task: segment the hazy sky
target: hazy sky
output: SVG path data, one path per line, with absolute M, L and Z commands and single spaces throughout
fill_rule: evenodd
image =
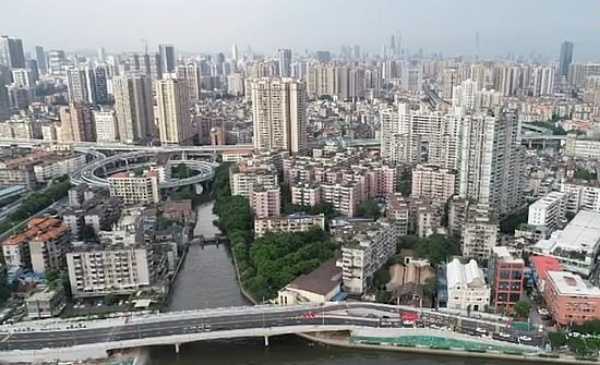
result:
M 575 42 L 575 58 L 579 61 L 600 59 L 600 0 L 342 0 L 53 0 L 0 0 L 0 33 L 22 38 L 28 51 L 38 44 L 47 48 L 78 49 L 95 49 L 101 46 L 114 51 L 143 50 L 141 38 L 147 39 L 152 47 L 161 42 L 176 44 L 176 49 L 197 52 L 230 51 L 233 42 L 243 49 L 250 45 L 257 51 L 269 53 L 275 48 L 288 47 L 298 51 L 321 49 L 339 50 L 341 44 L 359 44 L 364 50 L 380 52 L 382 43 L 396 30 L 402 33 L 403 45 L 415 51 L 422 47 L 426 52 L 441 51 L 446 55 L 471 54 L 475 47 L 475 33 L 479 31 L 482 54 L 489 56 L 512 53 L 526 55 L 532 51 L 557 58 L 561 41 L 567 39 Z

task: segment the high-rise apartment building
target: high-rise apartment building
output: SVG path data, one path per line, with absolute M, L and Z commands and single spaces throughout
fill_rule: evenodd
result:
M 254 145 L 257 150 L 286 150 L 291 153 L 298 153 L 306 147 L 306 88 L 303 82 L 290 79 L 265 78 L 251 81 L 251 92 L 254 132 Z
M 550 96 L 553 94 L 554 82 L 554 68 L 550 66 L 538 66 L 533 68 L 532 72 L 533 76 L 532 87 L 532 95 L 537 97 L 540 96 Z
M 498 112 L 496 116 L 484 114 L 467 115 L 461 118 L 460 138 L 458 142 L 458 149 L 459 195 L 463 198 L 470 199 L 488 207 L 501 216 L 508 214 L 521 207 L 523 203 L 523 193 L 524 183 L 523 166 L 524 152 L 520 144 L 519 123 L 515 114 L 507 112 Z
M 72 103 L 67 107 L 63 107 L 60 109 L 61 131 L 61 142 L 92 142 L 96 141 L 95 129 L 93 115 L 91 109 L 86 105 L 82 103 Z
M 191 62 L 185 65 L 178 65 L 176 68 L 176 78 L 185 82 L 187 86 L 189 96 L 191 100 L 197 100 L 200 98 L 201 90 L 201 77 L 200 70 L 197 64 L 193 62 Z
M 85 66 L 87 67 L 80 67 L 67 70 L 67 77 L 69 97 L 70 101 L 76 103 L 85 103 L 96 104 L 96 87 L 95 72 L 93 68 Z
M 172 78 L 155 81 L 155 87 L 157 106 L 158 135 L 161 143 L 166 144 L 177 144 L 189 142 L 193 136 L 193 132 L 191 122 L 190 102 L 187 83 L 183 80 Z
M 148 139 L 155 135 L 154 120 L 154 112 L 152 90 L 152 82 L 149 76 L 142 74 L 128 74 L 113 78 L 113 94 L 115 101 L 115 110 L 118 123 L 118 135 L 121 142 L 126 143 L 133 143 L 143 141 Z
M 50 74 L 55 75 L 61 74 L 63 73 L 66 60 L 65 52 L 62 50 L 50 50 L 48 53 L 48 69 Z
M 569 68 L 573 60 L 573 56 L 574 44 L 568 41 L 564 41 L 561 45 L 559 65 L 559 75 L 562 77 L 567 77 L 569 72 Z
M 119 140 L 118 128 L 118 124 L 115 111 L 113 110 L 93 111 L 96 131 L 96 140 L 100 143 L 104 142 L 109 143 L 115 142 Z
M 409 109 L 408 104 L 400 104 L 398 114 L 391 110 L 387 110 L 382 113 L 381 148 L 384 159 L 395 162 L 414 163 L 425 163 L 450 169 L 455 169 L 457 152 L 456 145 L 460 123 L 458 117 L 452 114 L 445 115 L 440 112 L 422 109 L 417 111 Z
M 0 65 L 4 65 L 10 68 L 26 68 L 22 39 L 11 38 L 3 34 L 0 38 Z

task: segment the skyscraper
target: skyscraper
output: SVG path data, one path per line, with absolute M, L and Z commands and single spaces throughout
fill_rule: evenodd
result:
M 175 72 L 176 63 L 176 59 L 174 46 L 170 44 L 160 44 L 159 47 L 159 55 L 160 55 L 162 74 Z
M 254 133 L 254 145 L 256 149 L 267 150 L 286 150 L 292 153 L 298 153 L 306 147 L 306 86 L 303 82 L 290 79 L 270 78 L 264 78 L 251 81 L 251 93 Z
M 519 123 L 515 113 L 501 112 L 498 108 L 496 115 L 478 114 L 463 116 L 460 122 L 460 137 L 458 141 L 458 147 L 459 195 L 463 198 L 472 200 L 501 216 L 509 214 L 522 206 L 523 202 L 524 173 L 523 168 L 524 151 L 520 144 Z
M 569 68 L 573 60 L 573 56 L 574 44 L 568 41 L 564 41 L 561 45 L 559 65 L 560 76 L 565 78 L 568 74 Z
M 290 77 L 291 75 L 291 71 L 292 53 L 291 49 L 280 49 L 277 51 L 278 53 L 279 75 L 282 77 Z
M 95 84 L 94 84 L 96 99 L 96 104 L 106 104 L 109 102 L 108 89 L 108 81 L 107 83 L 108 75 L 108 68 L 104 65 L 99 65 L 94 68 Z
M 47 57 L 43 47 L 39 46 L 35 46 L 35 54 L 38 65 L 39 70 L 41 74 L 47 74 L 48 72 L 48 66 Z
M 190 102 L 187 83 L 183 80 L 172 78 L 155 81 L 155 86 L 158 114 L 157 118 L 159 139 L 162 144 L 180 144 L 188 142 L 193 138 L 190 109 Z
M 5 35 L 0 36 L 0 64 L 4 65 L 10 68 L 26 68 L 25 59 L 22 41 L 21 39 L 13 38 L 12 39 Z
M 140 142 L 155 136 L 154 125 L 154 114 L 152 92 L 152 82 L 149 76 L 141 74 L 128 74 L 113 78 L 113 94 L 115 101 L 115 108 L 118 125 L 118 134 L 121 142 L 126 143 Z

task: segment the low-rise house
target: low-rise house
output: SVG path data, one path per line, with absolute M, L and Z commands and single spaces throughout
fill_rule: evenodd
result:
M 486 283 L 484 274 L 475 260 L 471 260 L 466 264 L 462 264 L 458 258 L 456 258 L 446 265 L 447 285 L 447 307 L 450 309 L 465 311 L 484 311 L 490 302 L 490 288 Z
M 281 305 L 290 305 L 311 303 L 316 303 L 320 304 L 332 301 L 340 294 L 342 281 L 342 270 L 336 266 L 336 259 L 330 259 L 324 263 L 318 268 L 308 274 L 302 275 L 298 277 L 278 292 L 278 297 L 277 302 Z

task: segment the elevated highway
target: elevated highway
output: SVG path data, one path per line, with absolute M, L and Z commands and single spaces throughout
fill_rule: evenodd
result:
M 84 183 L 93 186 L 104 188 L 108 187 L 109 183 L 106 177 L 110 168 L 110 173 L 114 173 L 152 165 L 154 163 L 148 162 L 139 162 L 137 161 L 156 157 L 156 152 L 143 150 L 106 157 L 105 155 L 97 156 L 95 160 L 74 173 L 71 176 L 72 183 L 76 185 Z M 170 168 L 174 164 L 182 163 L 198 173 L 188 178 L 182 179 L 170 179 L 160 183 L 159 187 L 162 189 L 173 188 L 187 185 L 191 185 L 210 180 L 214 177 L 214 170 L 218 164 L 213 162 L 198 160 L 179 159 L 177 160 L 169 160 L 166 167 Z M 111 169 L 112 165 L 124 164 L 122 165 Z M 97 174 L 101 169 L 103 173 L 102 177 Z M 86 151 L 82 148 L 81 151 Z M 98 152 L 92 149 L 91 151 Z

